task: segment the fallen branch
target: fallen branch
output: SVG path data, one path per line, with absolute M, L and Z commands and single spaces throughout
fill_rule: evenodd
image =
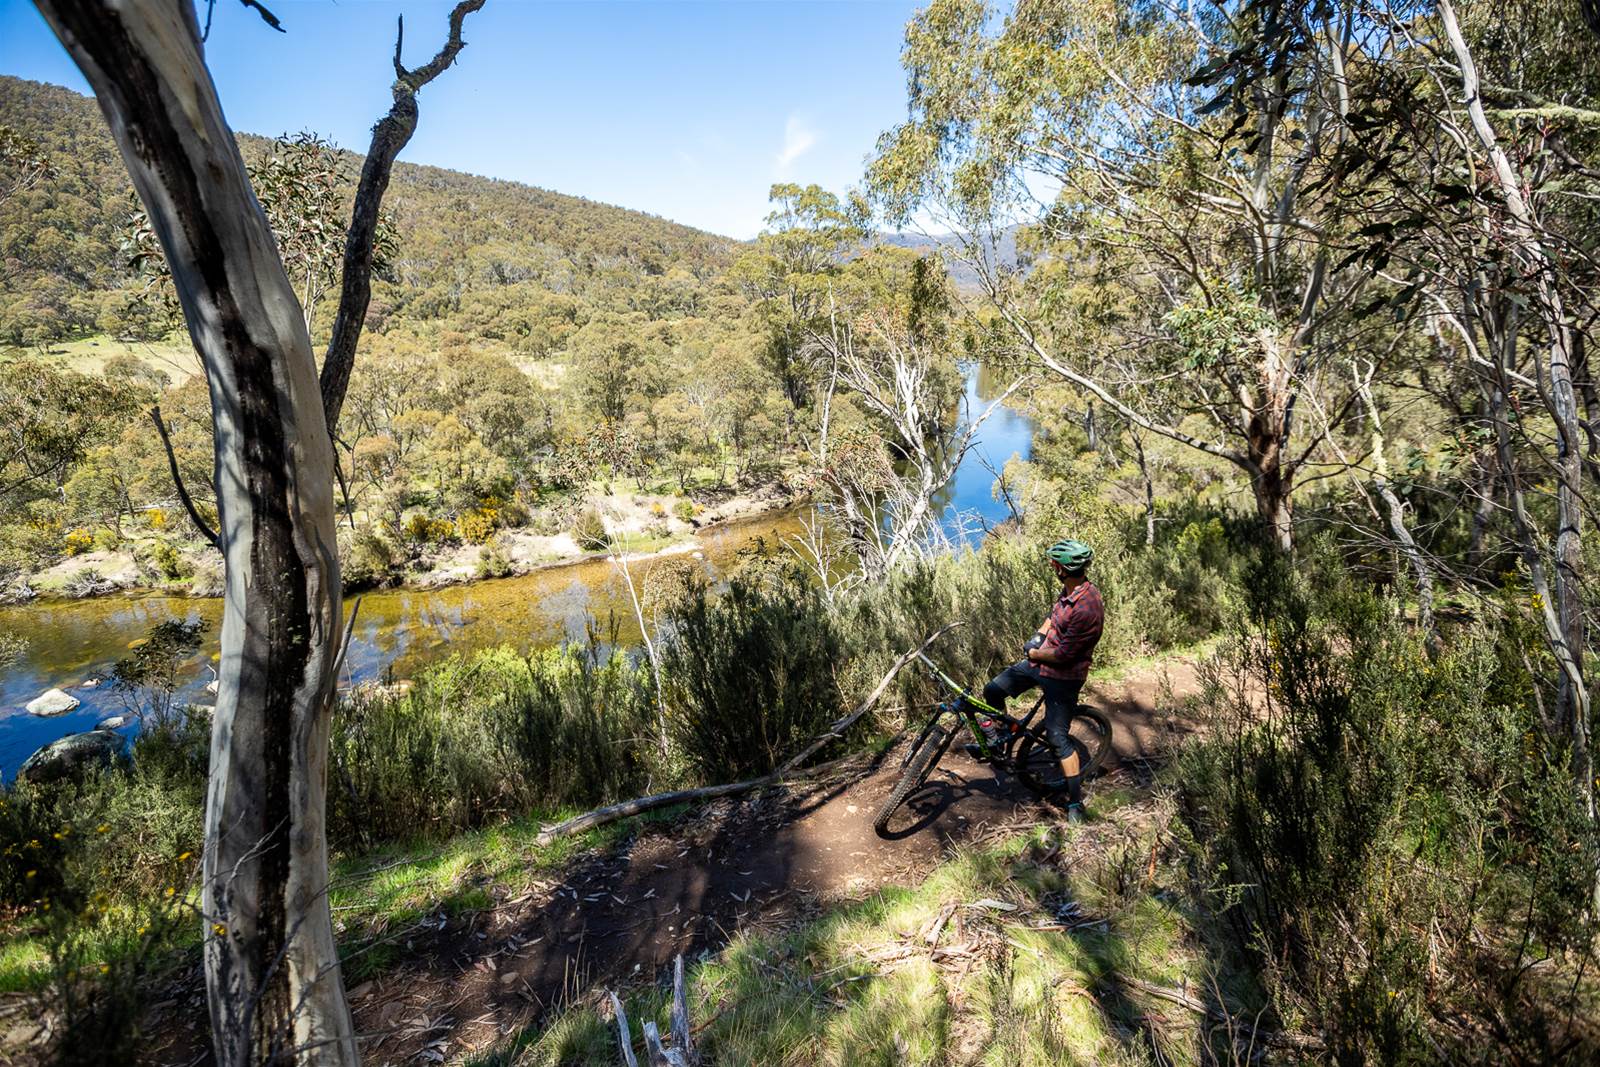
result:
M 541 846 L 556 839 L 636 815 L 681 803 L 713 799 L 742 793 L 770 786 L 817 771 L 799 772 L 795 768 L 845 732 L 879 700 L 899 671 L 959 623 L 951 623 L 926 639 L 921 646 L 900 656 L 870 694 L 848 714 L 833 724 L 827 733 L 816 739 L 799 754 L 768 775 L 743 781 L 650 795 L 608 805 L 543 828 L 536 839 Z

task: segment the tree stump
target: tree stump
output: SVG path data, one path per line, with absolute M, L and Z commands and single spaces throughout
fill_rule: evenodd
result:
M 655 1021 L 645 1021 L 642 1026 L 646 1057 L 645 1067 L 696 1067 L 701 1061 L 693 1046 L 685 986 L 685 971 L 683 958 L 680 953 L 674 960 L 673 997 L 670 1025 L 671 1041 L 664 1047 Z M 624 1006 L 615 992 L 609 994 L 614 1013 L 625 1067 L 640 1067 L 632 1046 L 632 1035 Z

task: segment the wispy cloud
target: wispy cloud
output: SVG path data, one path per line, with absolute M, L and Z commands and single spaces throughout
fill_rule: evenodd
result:
M 783 146 L 775 158 L 775 172 L 778 177 L 788 177 L 791 166 L 818 143 L 818 135 L 799 115 L 790 115 L 786 121 Z

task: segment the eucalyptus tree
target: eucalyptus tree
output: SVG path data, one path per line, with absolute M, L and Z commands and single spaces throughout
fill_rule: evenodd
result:
M 1470 429 L 1493 453 L 1493 482 L 1468 487 L 1480 503 L 1506 515 L 1510 542 L 1533 594 L 1530 601 L 1553 666 L 1555 707 L 1545 724 L 1551 746 L 1571 761 L 1576 794 L 1592 822 L 1597 816 L 1592 735 L 1590 609 L 1584 551 L 1584 518 L 1594 514 L 1591 487 L 1600 401 L 1583 353 L 1600 309 L 1592 294 L 1600 273 L 1594 242 L 1600 175 L 1591 163 L 1600 146 L 1600 46 L 1578 26 L 1578 13 L 1529 2 L 1462 5 L 1438 2 L 1372 4 L 1365 10 L 1391 30 L 1391 45 L 1373 64 L 1375 93 L 1359 109 L 1348 151 L 1350 164 L 1383 172 L 1387 180 L 1366 189 L 1356 208 L 1371 219 L 1357 254 L 1364 265 L 1401 283 L 1393 302 L 1434 335 L 1433 358 L 1422 370 L 1421 384 L 1450 393 L 1462 382 L 1474 397 Z M 1597 874 L 1594 907 L 1600 913 L 1600 879 Z
M 1372 26 L 1334 5 L 1310 3 L 1024 0 L 1003 14 L 983 0 L 936 0 L 908 27 L 905 54 L 911 117 L 881 138 L 869 185 L 894 217 L 951 227 L 992 311 L 1024 354 L 1139 427 L 1230 462 L 1248 477 L 1258 512 L 1283 550 L 1293 547 L 1293 493 L 1303 470 L 1345 424 L 1359 398 L 1334 354 L 1359 343 L 1370 326 L 1354 313 L 1371 285 L 1371 273 L 1339 262 L 1348 224 L 1339 197 L 1347 176 L 1329 167 L 1350 107 L 1346 58 L 1368 45 Z M 1028 226 L 1041 258 L 1028 266 L 1009 265 L 997 254 L 1008 226 Z M 1301 430 L 1301 397 L 1314 390 L 1328 419 Z
M 215 1052 L 218 1063 L 356 1063 L 356 1040 L 340 977 L 329 909 L 325 808 L 328 733 L 342 638 L 339 565 L 334 532 L 334 453 L 328 426 L 336 420 L 370 289 L 371 245 L 394 142 L 369 155 L 347 248 L 340 312 L 327 362 L 335 362 L 335 380 L 320 387 L 306 322 L 204 61 L 201 31 L 190 0 L 39 0 L 41 11 L 92 87 L 164 251 L 211 396 L 225 586 L 218 696 L 214 715 L 201 886 L 205 969 Z M 415 124 L 415 90 L 428 79 L 403 68 L 397 43 L 395 100 L 407 136 Z M 461 20 L 483 0 L 466 0 L 452 11 L 450 42 L 422 72 L 443 71 L 461 49 Z
M 767 227 L 735 264 L 731 275 L 755 301 L 766 337 L 765 356 L 792 406 L 798 408 L 809 402 L 810 381 L 803 356 L 808 337 L 827 318 L 830 286 L 850 254 L 866 239 L 866 206 L 857 199 L 844 199 L 818 186 L 782 183 L 771 186 L 769 199 L 774 205 L 766 220 Z

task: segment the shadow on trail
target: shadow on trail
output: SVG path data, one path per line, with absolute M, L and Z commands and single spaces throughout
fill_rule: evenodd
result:
M 973 761 L 957 748 L 945 755 L 929 782 L 897 813 L 886 840 L 873 833 L 872 819 L 899 776 L 901 745 L 888 745 L 865 757 L 842 776 L 715 802 L 667 824 L 642 825 L 629 840 L 603 853 L 578 858 L 559 878 L 516 900 L 502 900 L 409 940 L 404 958 L 367 987 L 354 1005 L 364 1058 L 393 1061 L 442 1042 L 453 1056 L 494 1047 L 509 1033 L 536 1025 L 559 1007 L 594 989 L 658 976 L 679 952 L 688 957 L 719 949 L 740 933 L 779 930 L 833 907 L 867 898 L 885 885 L 916 883 L 956 846 L 980 838 L 994 826 L 1055 819 L 1056 814 L 1003 771 Z M 1149 695 L 1130 691 L 1119 699 L 1093 698 L 1110 715 L 1118 733 L 1111 763 L 1136 779 L 1146 778 L 1167 737 Z M 1108 1013 L 1125 1016 L 1125 991 L 1106 991 Z

